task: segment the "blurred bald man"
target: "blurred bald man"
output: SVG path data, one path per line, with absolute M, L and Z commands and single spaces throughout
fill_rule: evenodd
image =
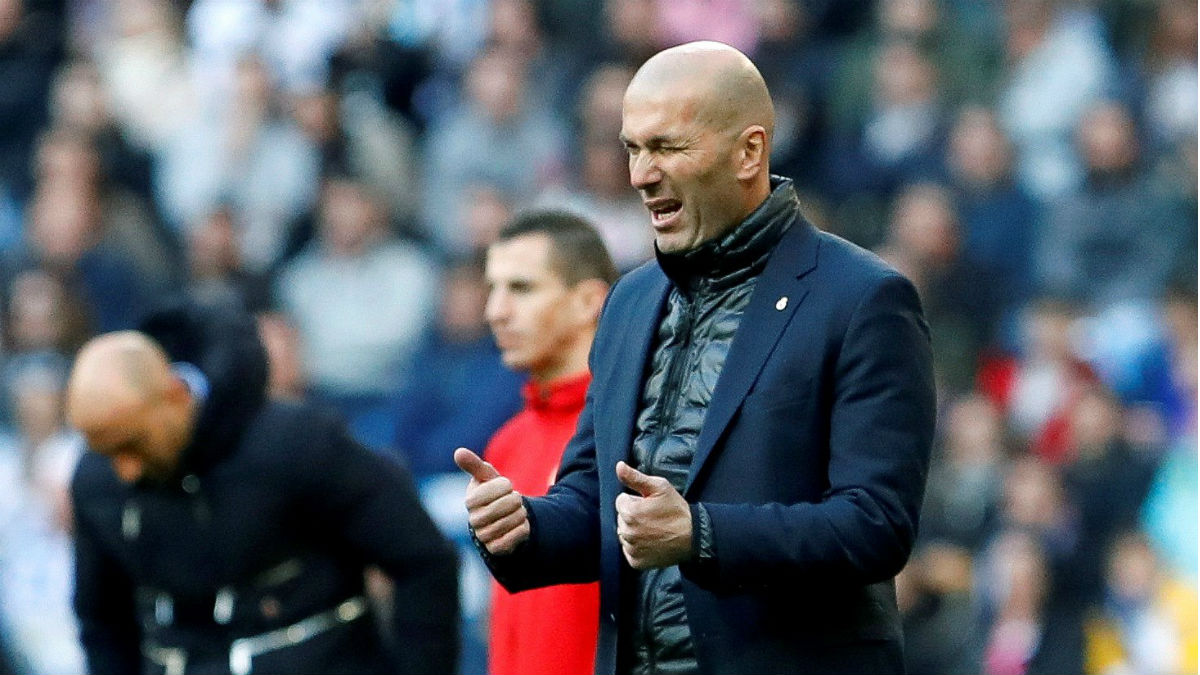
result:
M 791 181 L 768 173 L 774 110 L 760 73 L 747 57 L 727 45 L 699 41 L 668 49 L 648 59 L 624 94 L 621 139 L 628 150 L 631 183 L 645 201 L 658 258 L 626 275 L 611 290 L 589 356 L 593 379 L 575 436 L 568 447 L 555 484 L 545 497 L 524 497 L 468 448 L 456 450 L 456 462 L 471 475 L 465 502 L 478 547 L 497 579 L 510 590 L 599 579 L 602 603 L 596 673 L 901 673 L 902 641 L 893 580 L 912 550 L 929 458 L 935 407 L 928 331 L 913 284 L 872 254 L 812 227 L 802 216 Z
M 67 389 L 68 419 L 89 444 L 72 484 L 75 517 L 76 607 L 90 673 L 248 673 L 252 672 L 445 673 L 454 671 L 457 654 L 457 567 L 454 552 L 424 511 L 406 472 L 352 441 L 340 423 L 305 405 L 267 401 L 267 358 L 252 317 L 238 309 L 182 302 L 153 313 L 138 331 L 104 334 L 88 342 L 78 353 Z M 396 595 L 384 642 L 364 597 L 364 569 L 375 564 L 393 578 Z

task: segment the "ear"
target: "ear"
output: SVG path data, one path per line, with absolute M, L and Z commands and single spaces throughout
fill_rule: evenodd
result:
M 168 381 L 165 393 L 165 398 L 172 403 L 190 403 L 192 399 L 192 392 L 183 379 L 179 376 L 173 374 Z
M 736 177 L 741 181 L 750 181 L 757 177 L 763 170 L 766 164 L 768 149 L 766 131 L 761 125 L 750 125 L 739 136 L 737 144 L 738 152 L 737 158 Z
M 581 320 L 593 325 L 597 322 L 609 290 L 611 286 L 602 280 L 593 278 L 579 281 L 572 290 Z

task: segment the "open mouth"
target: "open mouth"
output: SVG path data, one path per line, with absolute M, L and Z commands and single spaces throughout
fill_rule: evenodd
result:
M 655 226 L 659 226 L 667 223 L 673 219 L 681 210 L 682 206 L 681 202 L 674 200 L 657 200 L 647 205 L 651 214 L 652 221 Z

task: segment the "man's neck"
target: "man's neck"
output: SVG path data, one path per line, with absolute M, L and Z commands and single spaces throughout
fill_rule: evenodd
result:
M 571 381 L 589 374 L 588 368 L 585 366 L 578 369 L 556 371 L 556 374 L 539 376 L 535 375 L 531 375 L 530 380 L 537 389 L 540 394 L 545 394 L 549 392 L 559 385 L 564 382 Z

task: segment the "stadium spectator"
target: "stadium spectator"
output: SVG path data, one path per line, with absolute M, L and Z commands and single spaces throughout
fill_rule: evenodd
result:
M 1186 230 L 1192 225 L 1184 211 L 1150 179 L 1141 160 L 1141 150 L 1131 113 L 1125 106 L 1112 100 L 1088 108 L 1080 120 L 1077 136 L 1086 174 L 1083 190 L 1051 207 L 1038 245 L 1037 260 L 1040 287 L 1046 292 L 1067 296 L 1096 311 L 1118 302 L 1148 302 L 1160 296 L 1167 286 L 1174 264 L 1173 250 L 1183 244 Z
M 317 238 L 281 270 L 274 288 L 280 309 L 294 322 L 300 333 L 313 394 L 341 410 L 361 440 L 378 449 L 392 442 L 387 423 L 387 398 L 402 382 L 403 371 L 428 324 L 436 301 L 437 271 L 431 259 L 418 245 L 392 235 L 384 201 L 360 180 L 335 174 L 325 180 L 319 207 Z
M 1051 0 L 1015 0 L 1005 5 L 1005 48 L 1010 64 L 1003 75 L 996 108 L 1002 123 L 1016 150 L 1016 171 L 1019 183 L 1038 199 L 1049 200 L 1072 193 L 1080 186 L 1084 173 L 1072 146 L 1072 134 L 1087 108 L 1114 92 L 1115 65 L 1098 18 L 1090 6 Z
M 919 292 L 925 314 L 930 324 L 934 343 L 935 372 L 941 386 L 952 392 L 960 392 L 970 388 L 980 354 L 992 340 L 1000 307 L 989 275 L 964 257 L 961 244 L 961 228 L 952 195 L 946 187 L 935 183 L 920 183 L 903 187 L 894 200 L 885 245 L 878 250 L 880 256 L 908 276 Z
M 994 113 L 986 107 L 973 105 L 960 109 L 951 129 L 946 160 L 949 183 L 960 218 L 962 255 L 966 261 L 982 270 L 990 287 L 997 290 L 1005 333 L 1001 341 L 1010 348 L 1013 344 L 1017 310 L 1030 298 L 1033 287 L 1033 248 L 1042 226 L 1040 209 L 1032 197 L 1014 180 L 1012 147 Z
M 67 428 L 62 410 L 67 361 L 54 353 L 22 355 L 6 364 L 4 382 L 15 422 L 0 435 L 0 549 L 0 632 L 13 650 L 21 672 L 37 675 L 84 671 L 84 661 L 78 638 L 78 626 L 71 609 L 72 582 L 70 479 L 83 448 L 78 436 Z
M 453 449 L 468 438 L 481 448 L 496 430 L 521 407 L 520 377 L 506 369 L 484 319 L 487 291 L 481 262 L 473 257 L 448 264 L 442 273 L 437 318 L 412 354 L 404 383 L 391 403 L 391 412 L 395 420 L 395 429 L 389 448 L 398 453 L 418 481 L 456 470 L 452 457 Z
M 177 231 L 186 232 L 222 204 L 234 209 L 245 266 L 259 273 L 278 263 L 285 250 L 294 221 L 312 207 L 320 176 L 320 157 L 316 147 L 283 108 L 282 94 L 262 58 L 250 53 L 238 60 L 233 91 L 219 97 L 192 123 L 172 137 L 157 156 L 155 184 L 168 221 Z
M 476 243 L 463 228 L 465 210 L 471 203 L 463 197 L 468 186 L 480 183 L 496 186 L 512 199 L 529 200 L 538 190 L 562 179 L 566 130 L 555 116 L 549 103 L 532 95 L 531 74 L 524 59 L 512 50 L 493 47 L 484 50 L 472 63 L 464 77 L 464 100 L 431 126 L 426 137 L 425 191 L 422 217 L 424 229 L 442 250 L 454 254 L 469 254 Z

